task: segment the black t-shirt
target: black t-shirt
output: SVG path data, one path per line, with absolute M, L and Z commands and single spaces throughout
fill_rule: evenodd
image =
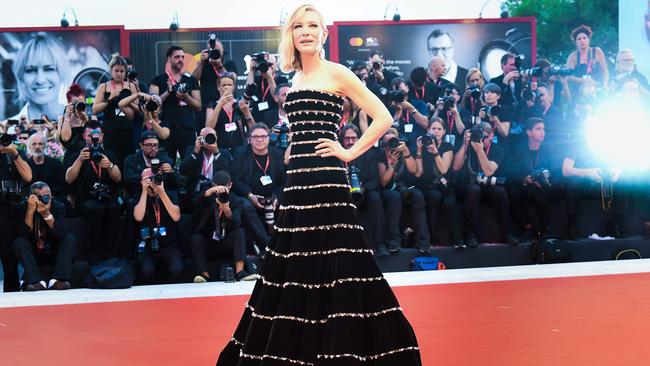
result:
M 410 80 L 408 83 L 409 88 L 408 99 L 410 101 L 420 100 L 427 103 L 435 104 L 439 96 L 439 91 L 437 87 L 432 83 L 426 80 L 424 86 L 416 87 Z
M 128 130 L 132 129 L 132 122 L 127 118 L 125 113 L 118 105 L 119 101 L 131 95 L 131 91 L 126 86 L 120 93 L 120 95 L 109 101 L 110 92 L 105 92 L 104 99 L 109 103 L 107 108 L 103 112 L 104 119 L 102 127 L 106 130 Z
M 160 228 L 164 228 L 166 235 L 164 236 L 160 235 L 158 239 L 160 248 L 164 248 L 174 246 L 178 246 L 179 242 L 178 229 L 177 223 L 173 221 L 166 209 L 162 201 L 158 198 L 148 196 L 146 209 L 143 221 L 139 225 L 140 230 L 145 227 L 149 228 L 151 234 L 153 233 L 153 229 L 157 227 Z M 160 212 L 160 223 L 157 222 L 155 213 L 154 204 L 157 200 Z M 170 196 L 170 200 L 177 205 L 178 203 L 174 197 Z
M 575 162 L 574 167 L 577 168 L 585 168 L 583 169 L 591 168 L 600 167 L 598 160 L 586 142 L 585 138 L 576 138 L 571 144 L 572 146 L 567 149 L 566 157 L 573 160 Z
M 413 177 L 407 170 L 405 165 L 403 156 L 401 156 L 398 161 L 395 170 L 396 174 L 394 175 L 392 179 L 383 189 L 394 189 L 396 186 L 396 184 L 403 184 L 405 180 L 411 181 Z M 382 163 L 386 167 L 388 167 L 388 154 L 385 149 L 380 148 L 376 151 L 378 156 L 377 158 L 379 163 Z
M 460 172 L 459 172 L 462 182 L 473 182 L 477 174 L 482 171 L 478 159 L 474 150 L 471 146 L 468 146 L 466 158 L 463 166 Z M 503 162 L 505 155 L 505 150 L 497 144 L 492 143 L 485 149 L 486 151 L 488 160 L 496 163 L 499 167 L 495 173 L 495 176 L 499 174 L 500 170 L 503 166 Z
M 259 195 L 266 197 L 271 197 L 274 193 L 275 189 L 280 182 L 273 181 L 271 184 L 263 185 L 261 181 L 261 177 L 264 176 L 264 169 L 267 165 L 267 161 L 269 162 L 269 166 L 266 172 L 267 175 L 271 176 L 270 159 L 270 155 L 268 154 L 261 156 L 253 153 L 254 160 L 252 166 L 252 175 L 253 179 L 249 183 L 253 193 Z
M 19 181 L 17 182 L 23 181 L 9 154 L 0 154 L 0 180 Z M 23 160 L 27 161 L 25 154 L 19 151 L 20 156 Z
M 463 141 L 463 133 L 458 133 L 457 122 L 455 115 L 449 111 L 439 111 L 438 117 L 442 119 L 445 123 L 445 127 L 447 134 L 445 137 L 445 141 L 449 143 L 453 146 L 455 152 L 462 145 Z M 464 108 L 458 107 L 458 111 L 463 124 L 466 128 L 471 125 L 472 119 L 471 113 Z
M 52 195 L 56 197 L 62 197 L 65 193 L 65 172 L 63 169 L 63 164 L 58 160 L 50 157 L 46 157 L 42 165 L 37 165 L 31 157 L 28 162 L 32 170 L 32 183 L 39 181 L 47 183 L 50 188 Z
M 508 177 L 514 178 L 515 184 L 522 181 L 524 177 L 530 174 L 534 170 L 543 168 L 549 170 L 552 180 L 561 177 L 561 162 L 553 145 L 544 142 L 538 150 L 531 150 L 526 142 L 513 148 L 513 153 L 508 162 L 506 170 Z
M 417 143 L 417 138 L 426 134 L 426 130 L 417 122 L 412 114 L 403 109 L 402 114 L 398 121 L 396 122 L 398 131 L 399 131 L 401 137 L 406 138 L 406 144 L 410 151 L 414 151 Z M 418 106 L 422 103 L 419 101 L 415 101 L 412 103 L 419 112 Z M 395 115 L 394 114 L 395 109 L 392 106 L 389 108 L 391 115 Z
M 69 185 L 68 193 L 76 194 L 77 201 L 81 201 L 91 199 L 90 191 L 92 190 L 94 185 L 99 182 L 108 186 L 112 194 L 115 194 L 119 184 L 113 181 L 110 176 L 108 169 L 99 168 L 98 164 L 94 164 L 91 159 L 89 159 L 83 162 L 76 180 Z M 110 151 L 104 151 L 104 154 L 112 163 L 117 165 L 117 160 L 114 153 Z M 68 167 L 66 165 L 66 170 L 70 167 L 79 156 L 80 152 L 77 152 L 70 158 Z M 102 173 L 100 179 L 95 168 Z
M 232 114 L 232 120 L 230 120 L 228 115 L 223 108 L 221 109 L 216 122 L 215 129 L 217 136 L 217 140 L 220 147 L 228 149 L 232 153 L 235 148 L 244 144 L 246 140 L 245 135 L 244 126 L 242 122 L 242 116 L 238 107 L 234 107 Z M 217 102 L 213 102 L 211 107 L 215 109 Z
M 201 102 L 203 107 L 208 106 L 211 102 L 220 98 L 217 82 L 218 80 L 218 76 L 216 72 L 215 73 L 216 66 L 213 65 L 206 61 L 201 64 L 202 69 L 200 81 Z
M 174 93 L 171 93 L 163 103 L 162 107 L 161 120 L 166 122 L 174 128 L 183 128 L 196 129 L 195 114 L 188 104 L 181 105 L 179 100 Z M 191 91 L 199 89 L 198 81 L 187 72 L 182 74 L 178 84 L 187 84 L 186 90 L 187 90 L 188 95 Z M 157 76 L 151 81 L 150 85 L 156 85 L 159 89 L 159 95 L 162 95 L 167 89 L 167 82 L 169 79 L 169 75 L 165 73 Z
M 423 173 L 421 177 L 417 180 L 416 186 L 424 188 L 431 188 L 436 185 L 440 182 L 440 178 L 444 176 L 440 174 L 440 173 L 435 162 L 435 158 L 424 146 L 423 148 L 422 157 Z M 451 144 L 447 142 L 442 142 L 438 148 L 438 151 L 441 157 L 448 151 L 453 151 L 453 148 Z
M 271 90 L 270 86 L 266 79 L 258 75 L 254 76 L 254 81 L 257 86 L 257 90 L 255 95 L 258 99 L 256 103 L 253 99 L 251 102 L 251 110 L 255 120 L 262 120 L 265 112 L 269 109 L 273 109 L 278 107 L 276 102 L 274 98 L 275 90 Z M 267 108 L 263 108 L 265 101 L 267 104 Z M 277 82 L 275 86 L 279 85 Z

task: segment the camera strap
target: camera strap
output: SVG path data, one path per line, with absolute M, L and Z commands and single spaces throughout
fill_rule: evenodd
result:
M 448 133 L 453 134 L 454 134 L 454 130 L 453 129 L 455 125 L 455 116 L 451 111 L 447 111 L 446 113 L 447 115 Z
M 253 154 L 253 158 L 256 163 L 260 169 L 263 173 L 264 176 L 267 176 L 267 172 L 270 164 L 270 153 L 267 153 L 267 158 L 266 163 L 264 168 L 262 168 L 262 167 L 258 160 L 256 159 L 255 154 Z
M 95 164 L 91 159 L 90 163 L 93 170 L 97 176 L 99 181 L 101 181 L 102 170 L 101 166 Z
M 418 88 L 416 88 L 415 87 L 414 92 L 417 100 L 423 100 L 425 95 L 425 89 L 424 85 L 420 88 L 419 88 L 421 92 L 421 96 L 418 92 Z
M 210 154 L 209 157 L 204 153 L 204 158 L 202 164 L 202 175 L 205 177 L 212 177 L 213 173 L 214 154 Z
M 178 84 L 178 80 L 177 82 L 172 75 L 168 72 L 166 72 L 167 75 L 170 82 L 171 82 L 172 86 Z
M 154 215 L 156 222 L 156 227 L 160 227 L 161 219 L 161 215 L 160 202 L 159 198 L 155 198 L 154 202 L 152 204 Z
M 265 82 L 265 78 L 262 76 L 260 83 L 261 85 L 262 96 L 261 100 L 264 101 L 265 101 L 270 89 L 270 83 L 267 83 L 266 89 L 264 86 Z
M 229 111 L 225 108 L 222 108 L 222 109 L 226 115 L 228 119 L 228 124 L 231 124 L 233 121 L 234 109 L 233 109 Z

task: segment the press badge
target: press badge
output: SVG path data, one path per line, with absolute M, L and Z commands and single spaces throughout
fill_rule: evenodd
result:
M 264 102 L 258 103 L 258 109 L 260 112 L 268 109 L 269 107 L 268 101 L 267 103 L 266 101 Z
M 235 122 L 230 122 L 232 123 L 226 123 L 225 126 L 225 131 L 228 132 L 236 131 L 237 130 L 237 126 Z
M 159 236 L 164 237 L 166 236 L 166 227 L 162 227 L 158 228 L 158 230 Z
M 124 114 L 122 110 L 123 109 L 117 108 L 115 110 L 115 116 L 124 116 Z
M 452 145 L 453 147 L 455 144 L 455 140 L 456 136 L 455 135 L 447 134 L 445 137 L 444 141 Z
M 404 127 L 404 132 L 407 133 L 412 133 L 413 131 L 413 124 L 405 124 Z
M 268 185 L 272 183 L 272 180 L 270 176 L 269 175 L 265 175 L 261 177 L 260 180 L 263 186 L 264 186 Z

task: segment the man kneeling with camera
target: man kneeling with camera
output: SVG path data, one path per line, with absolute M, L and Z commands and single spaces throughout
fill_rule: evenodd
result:
M 252 280 L 256 278 L 255 274 L 248 273 L 244 268 L 244 261 L 246 254 L 244 230 L 241 226 L 243 199 L 231 192 L 232 184 L 230 174 L 222 170 L 216 172 L 213 176 L 213 185 L 210 187 L 206 185 L 194 203 L 195 211 L 193 217 L 193 235 L 190 240 L 193 260 L 198 270 L 198 274 L 194 279 L 194 283 L 204 283 L 210 279 L 207 264 L 207 257 L 229 256 L 234 253 L 235 265 L 235 279 L 240 280 Z
M 147 168 L 142 171 L 141 180 L 142 191 L 139 200 L 134 209 L 133 216 L 140 227 L 140 240 L 137 248 L 140 273 L 143 284 L 152 284 L 156 266 L 161 265 L 168 269 L 170 283 L 180 282 L 183 271 L 182 254 L 179 248 L 178 223 L 181 217 L 180 208 L 167 193 L 164 186 L 164 180 L 161 173 L 154 173 L 151 168 Z
M 26 204 L 24 218 L 17 228 L 18 236 L 13 240 L 12 249 L 25 271 L 26 291 L 36 291 L 48 289 L 54 289 L 61 290 L 70 289 L 71 269 L 76 247 L 76 236 L 67 232 L 61 219 L 64 217 L 64 208 L 63 204 L 53 200 L 49 186 L 43 182 L 34 182 L 30 188 L 30 194 Z M 50 281 L 46 283 L 38 267 L 39 265 L 54 262 L 54 269 Z

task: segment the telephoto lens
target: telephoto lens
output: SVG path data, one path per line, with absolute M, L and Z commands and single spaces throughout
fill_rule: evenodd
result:
M 145 107 L 147 111 L 151 112 L 155 112 L 158 108 L 158 104 L 155 100 L 151 99 L 150 100 L 146 102 Z

